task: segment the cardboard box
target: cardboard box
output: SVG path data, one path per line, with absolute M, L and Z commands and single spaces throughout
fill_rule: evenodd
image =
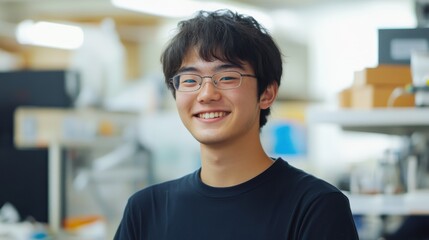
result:
M 405 86 L 412 83 L 412 77 L 411 73 L 410 66 L 406 65 L 380 65 L 374 68 L 365 68 L 364 70 L 355 72 L 353 86 L 377 85 L 384 85 Z
M 339 106 L 343 108 L 348 108 L 352 107 L 352 88 L 346 88 L 339 92 L 338 97 Z
M 371 108 L 388 107 L 389 98 L 392 93 L 396 87 L 394 86 L 386 86 L 364 85 L 366 86 L 353 87 L 351 93 L 351 104 L 352 108 L 362 108 L 366 109 Z M 397 98 L 390 107 L 414 107 L 415 105 L 414 99 L 414 95 L 410 94 L 404 94 Z

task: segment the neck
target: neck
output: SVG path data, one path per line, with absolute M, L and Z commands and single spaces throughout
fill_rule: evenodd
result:
M 201 145 L 202 168 L 201 173 L 201 178 L 204 183 L 210 186 L 217 187 L 225 187 L 234 186 L 249 180 L 266 170 L 273 162 L 273 160 L 267 156 L 262 147 L 258 134 L 257 141 L 251 139 L 246 141 L 224 144 L 216 146 L 208 145 Z

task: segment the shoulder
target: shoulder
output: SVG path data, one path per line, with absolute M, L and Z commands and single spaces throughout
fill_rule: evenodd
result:
M 324 180 L 302 170 L 292 166 L 285 161 L 280 158 L 275 161 L 279 161 L 279 169 L 277 174 L 277 178 L 281 185 L 285 187 L 290 190 L 293 190 L 296 195 L 305 197 L 311 199 L 315 199 L 325 195 L 330 195 L 337 196 L 340 198 L 348 199 L 345 196 L 338 188 Z
M 279 180 L 285 188 L 284 193 L 288 195 L 289 203 L 294 206 L 295 211 L 294 214 L 296 222 L 300 223 L 300 230 L 298 234 L 298 239 L 356 239 L 357 234 L 356 232 L 348 198 L 336 187 L 326 181 L 304 171 L 294 167 L 283 161 L 281 164 L 281 168 Z M 322 221 L 327 224 L 321 224 L 320 220 Z

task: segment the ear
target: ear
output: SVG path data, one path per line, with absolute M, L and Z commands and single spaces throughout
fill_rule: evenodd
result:
M 275 100 L 277 96 L 278 90 L 278 84 L 275 82 L 270 85 L 267 88 L 261 95 L 259 101 L 260 109 L 267 109 L 272 105 Z

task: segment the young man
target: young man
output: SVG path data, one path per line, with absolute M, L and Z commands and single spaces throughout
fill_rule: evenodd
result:
M 192 19 L 180 22 L 178 32 L 168 45 L 161 58 L 166 82 L 173 94 L 180 117 L 186 127 L 201 145 L 201 168 L 193 173 L 176 180 L 151 186 L 134 194 L 129 200 L 121 223 L 114 239 L 128 239 L 221 240 L 230 239 L 235 240 L 320 239 L 358 239 L 348 200 L 338 189 L 327 183 L 291 166 L 284 160 L 270 158 L 263 150 L 260 140 L 260 129 L 266 123 L 270 108 L 276 98 L 282 73 L 282 60 L 280 51 L 266 30 L 251 17 L 224 10 L 212 12 L 201 12 Z

